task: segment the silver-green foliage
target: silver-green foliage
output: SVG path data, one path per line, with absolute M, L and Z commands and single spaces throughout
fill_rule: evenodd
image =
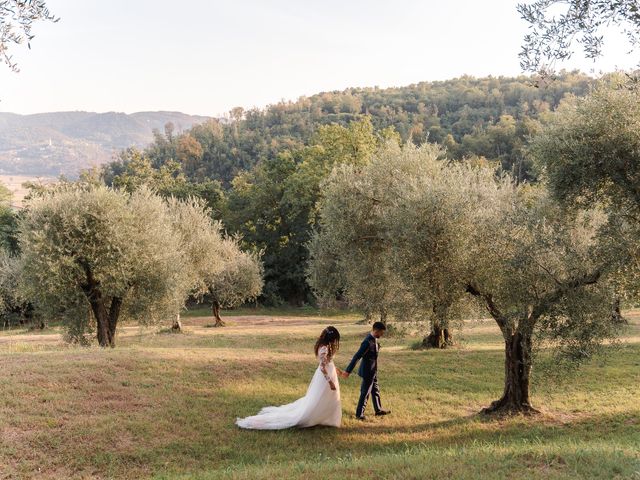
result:
M 170 215 L 171 228 L 177 236 L 180 250 L 184 256 L 181 267 L 187 280 L 189 294 L 199 299 L 209 291 L 209 287 L 223 270 L 228 249 L 222 234 L 222 225 L 211 218 L 203 200 L 194 198 L 182 201 L 172 197 L 166 200 Z
M 497 213 L 491 223 L 477 223 L 470 243 L 471 253 L 474 259 L 470 264 L 469 285 L 487 295 L 481 299 L 496 318 L 507 340 L 516 331 L 545 334 L 567 345 L 575 345 L 576 340 L 582 341 L 582 347 L 574 352 L 586 354 L 590 345 L 609 335 L 602 328 L 610 327 L 612 293 L 610 289 L 612 279 L 610 275 L 617 261 L 608 245 L 599 234 L 607 218 L 600 210 L 572 212 L 564 209 L 551 199 L 544 187 L 522 187 L 514 190 L 509 207 Z
M 254 300 L 261 294 L 263 286 L 263 266 L 258 254 L 240 251 L 238 239 L 231 237 L 224 240 L 222 253 L 223 265 L 222 271 L 208 282 L 208 289 L 214 301 L 219 303 L 221 307 L 229 308 L 237 306 L 245 302 Z
M 21 266 L 19 258 L 10 256 L 1 251 L 0 256 L 0 315 L 4 315 L 11 311 L 13 307 L 23 304 L 23 298 L 17 288 L 18 281 L 20 277 Z
M 323 187 L 323 197 L 320 204 L 320 228 L 310 243 L 310 264 L 308 272 L 309 283 L 321 299 L 330 299 L 338 293 L 344 294 L 352 306 L 359 307 L 368 314 L 379 314 L 383 320 L 388 313 L 395 312 L 406 305 L 403 295 L 409 295 L 401 281 L 394 266 L 385 214 L 386 202 L 390 193 L 386 180 L 392 178 L 376 167 L 377 163 L 375 159 L 371 165 L 338 165 Z
M 178 235 L 181 249 L 185 255 L 183 267 L 190 284 L 190 295 L 200 300 L 208 293 L 223 307 L 233 307 L 255 298 L 261 293 L 263 284 L 263 267 L 258 255 L 241 251 L 239 238 L 225 236 L 221 222 L 213 220 L 203 200 L 194 198 L 183 201 L 171 197 L 167 201 L 174 229 Z
M 104 308 L 117 319 L 120 313 L 126 318 L 149 324 L 171 317 L 180 310 L 191 284 L 190 272 L 183 268 L 186 257 L 178 236 L 174 232 L 172 216 L 164 200 L 145 189 L 129 194 L 99 186 L 69 184 L 48 191 L 30 201 L 20 225 L 20 238 L 23 265 L 21 283 L 23 295 L 33 300 L 38 311 L 47 318 L 62 320 L 68 328 L 69 338 L 79 340 L 95 329 L 96 308 Z M 113 344 L 113 339 L 102 338 L 100 344 Z
M 310 283 L 320 295 L 330 296 L 342 289 L 352 304 L 371 311 L 388 311 L 398 318 L 415 318 L 428 319 L 443 327 L 458 314 L 463 303 L 469 250 L 466 246 L 479 211 L 496 202 L 495 198 L 506 181 L 495 182 L 493 170 L 464 163 L 443 161 L 444 153 L 439 147 L 427 144 L 418 148 L 411 145 L 402 147 L 391 141 L 373 157 L 370 163 L 364 166 L 346 166 L 336 169 L 324 186 L 324 198 L 321 205 L 321 228 L 310 245 L 312 262 L 309 272 Z
M 587 207 L 599 202 L 614 209 L 619 209 L 635 215 L 640 209 L 640 88 L 625 81 L 616 74 L 603 81 L 585 98 L 570 97 L 563 102 L 542 133 L 534 138 L 531 150 L 554 195 L 564 203 Z
M 532 144 L 531 151 L 555 198 L 569 208 L 601 208 L 606 212 L 609 221 L 606 229 L 602 233 L 610 237 L 610 244 L 616 244 L 618 249 L 617 258 L 626 258 L 627 262 L 619 262 L 618 293 L 621 298 L 634 302 L 640 291 L 640 244 L 637 240 L 640 234 L 640 88 L 613 74 L 603 82 L 587 97 L 564 102 L 542 133 L 535 138 Z
M 521 16 L 529 25 L 529 31 L 525 36 L 521 51 L 519 55 L 522 69 L 526 71 L 547 71 L 554 68 L 556 61 L 565 61 L 573 55 L 574 42 L 580 44 L 586 58 L 596 59 L 602 55 L 605 35 L 610 35 L 617 30 L 626 36 L 631 52 L 637 49 L 640 39 L 640 14 L 637 0 L 534 0 L 530 2 L 518 4 L 517 9 Z
M 543 186 L 516 185 L 510 178 L 497 176 L 492 169 L 442 160 L 440 150 L 432 146 L 415 147 L 390 144 L 375 156 L 369 164 L 361 167 L 346 166 L 336 169 L 326 184 L 321 209 L 321 228 L 311 245 L 310 279 L 315 288 L 330 295 L 337 281 L 351 301 L 362 307 L 385 306 L 397 316 L 422 314 L 431 318 L 433 324 L 445 325 L 459 314 L 466 293 L 470 293 L 498 324 L 505 339 L 505 393 L 493 408 L 521 411 L 529 409 L 529 375 L 532 363 L 533 342 L 537 338 L 551 339 L 562 359 L 585 360 L 617 331 L 611 314 L 612 298 L 611 274 L 620 260 L 609 236 L 601 234 L 607 218 L 601 209 L 567 210 L 551 199 Z
M 11 69 L 17 72 L 19 70 L 9 51 L 12 46 L 22 44 L 26 41 L 30 49 L 30 44 L 34 37 L 31 30 L 33 23 L 41 20 L 57 22 L 58 18 L 51 14 L 43 0 L 2 0 L 0 3 L 0 61 L 4 62 Z

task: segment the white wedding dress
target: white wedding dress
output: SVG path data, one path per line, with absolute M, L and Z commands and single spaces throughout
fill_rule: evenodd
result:
M 308 427 L 320 425 L 339 427 L 341 423 L 341 410 L 340 389 L 335 366 L 332 359 L 327 358 L 328 350 L 326 346 L 321 346 L 318 352 L 319 365 L 312 379 L 305 396 L 289 404 L 276 407 L 271 406 L 263 408 L 257 415 L 235 420 L 240 428 L 270 430 L 284 429 L 292 427 Z M 331 390 L 328 380 L 333 380 L 336 390 Z

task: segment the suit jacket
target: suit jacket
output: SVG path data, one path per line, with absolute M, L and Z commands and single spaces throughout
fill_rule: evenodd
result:
M 379 346 L 378 345 L 377 340 L 370 332 L 362 343 L 360 347 L 345 370 L 347 373 L 351 373 L 360 359 L 362 359 L 358 373 L 359 376 L 363 378 L 372 378 L 377 372 L 377 362 Z

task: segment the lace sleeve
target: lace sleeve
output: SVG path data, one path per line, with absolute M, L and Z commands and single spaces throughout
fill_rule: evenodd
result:
M 323 346 L 319 349 L 318 354 L 320 363 L 319 366 L 320 369 L 327 382 L 332 382 L 331 378 L 328 373 L 326 367 L 330 360 L 328 358 L 328 350 L 326 346 Z

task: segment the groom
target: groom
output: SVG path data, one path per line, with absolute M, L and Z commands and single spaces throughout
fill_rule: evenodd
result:
M 382 409 L 377 378 L 377 361 L 379 346 L 377 340 L 383 336 L 386 330 L 385 324 L 381 322 L 375 322 L 372 327 L 372 330 L 363 341 L 359 349 L 343 373 L 343 378 L 348 378 L 358 361 L 362 359 L 358 374 L 362 379 L 360 398 L 356 410 L 356 418 L 360 420 L 365 420 L 364 412 L 370 395 L 373 397 L 373 404 L 376 416 L 386 415 L 392 412 Z

